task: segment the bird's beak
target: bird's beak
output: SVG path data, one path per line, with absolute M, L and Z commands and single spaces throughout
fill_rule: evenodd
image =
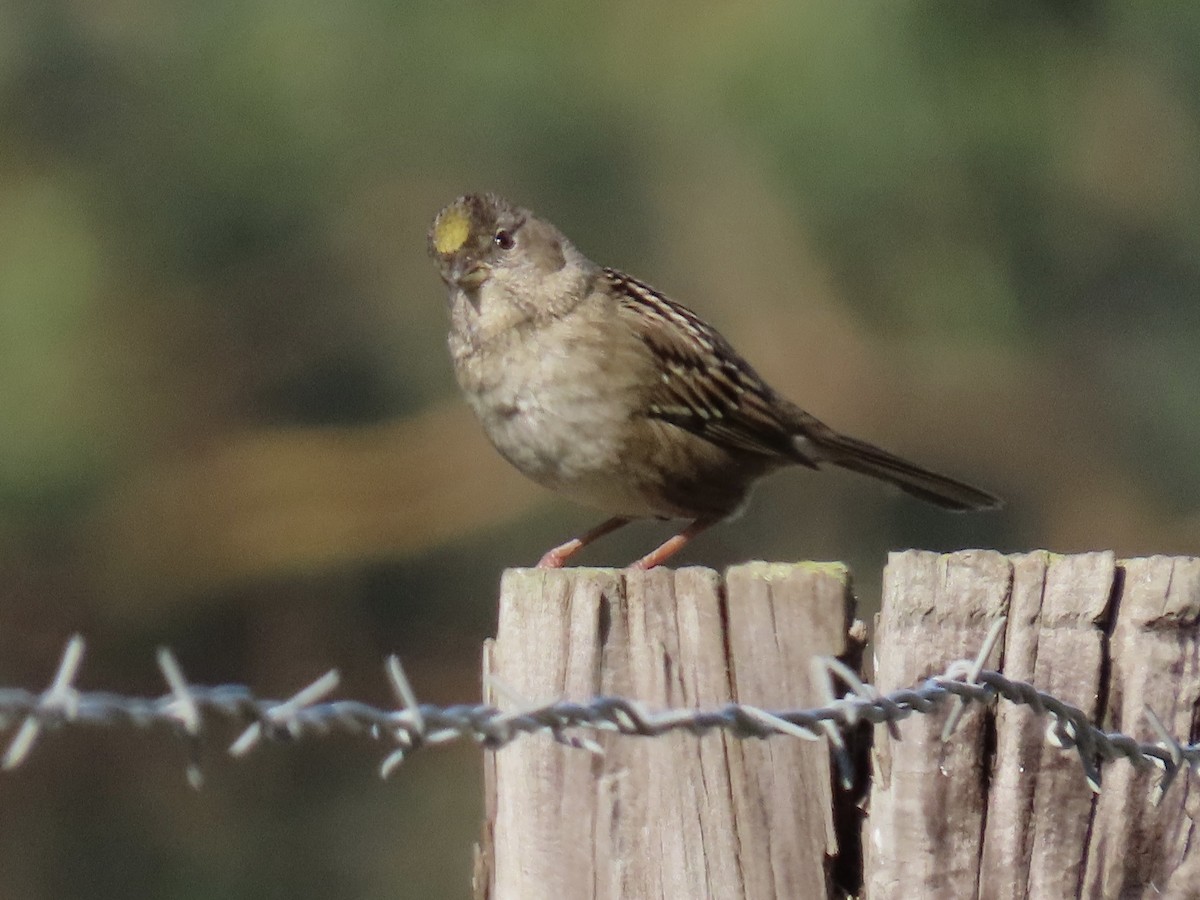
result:
M 479 287 L 488 277 L 490 273 L 489 267 L 478 261 L 461 261 L 455 263 L 451 270 L 451 280 L 458 286 L 466 290 L 473 290 Z

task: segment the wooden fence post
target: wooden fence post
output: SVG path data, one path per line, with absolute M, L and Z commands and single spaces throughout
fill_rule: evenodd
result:
M 1045 737 L 1046 721 L 1029 708 L 1002 703 L 995 709 L 996 749 L 989 776 L 988 813 L 980 871 L 980 896 L 989 900 L 1015 900 L 1027 897 L 1080 897 L 1081 866 L 1062 862 L 1081 858 L 1088 835 L 1093 797 L 1076 756 L 1049 745 Z M 1097 553 L 1062 557 L 1040 552 L 1011 557 L 1013 582 L 1003 666 L 1006 676 L 1026 681 L 1084 710 L 1092 721 L 1098 721 L 1105 663 L 1105 632 L 1118 570 L 1112 553 Z
M 1077 755 L 1046 744 L 1047 719 L 1003 701 L 994 709 L 971 708 L 947 744 L 938 735 L 946 714 L 914 716 L 899 725 L 903 742 L 891 742 L 877 729 L 866 845 L 865 897 L 992 898 L 1094 897 L 1103 898 L 1200 897 L 1200 841 L 1194 837 L 1200 806 L 1194 784 L 1176 784 L 1157 807 L 1151 790 L 1162 774 L 1158 766 L 1117 761 L 1104 767 L 1101 793 L 1092 793 Z M 1200 703 L 1200 560 L 1158 557 L 1117 562 L 1110 552 L 1063 556 L 1040 552 L 1005 557 L 992 552 L 972 551 L 942 556 L 917 552 L 894 554 L 885 573 L 884 603 L 877 632 L 878 686 L 883 692 L 915 684 L 978 647 L 989 620 L 1008 611 L 1003 653 L 988 665 L 1076 707 L 1107 731 L 1121 731 L 1148 743 L 1158 740 L 1144 713 L 1149 706 L 1178 740 L 1196 741 Z
M 486 756 L 487 808 L 484 845 L 477 864 L 476 895 L 501 900 L 601 900 L 605 898 L 797 898 L 829 896 L 829 861 L 835 856 L 829 754 L 823 743 L 794 740 L 736 740 L 721 732 L 698 737 L 679 732 L 652 739 L 601 734 L 602 757 L 556 742 L 548 735 L 529 736 Z M 485 669 L 527 703 L 563 698 L 586 700 L 602 693 L 634 698 L 651 710 L 694 707 L 714 708 L 732 702 L 775 708 L 820 702 L 809 683 L 811 657 L 846 654 L 852 606 L 843 567 L 751 564 L 731 569 L 724 583 L 714 571 L 699 568 L 643 572 L 510 570 L 503 578 L 497 638 L 485 650 Z M 489 701 L 513 709 L 513 698 L 491 688 Z
M 979 708 L 968 708 L 951 743 L 939 739 L 948 711 L 912 717 L 900 724 L 904 740 L 891 742 L 880 735 L 873 751 L 874 778 L 863 842 L 867 868 L 866 895 L 875 898 L 970 898 L 976 889 L 985 805 L 983 778 L 985 713 Z M 1002 554 L 981 551 L 945 557 L 932 553 L 895 554 L 885 572 L 882 611 L 877 625 L 876 686 L 883 693 L 918 684 L 924 678 L 942 672 L 949 661 L 975 655 L 993 622 L 1008 613 L 1011 568 Z
M 537 734 L 486 756 L 487 823 L 477 866 L 476 897 L 494 900 L 693 898 L 824 898 L 849 885 L 861 898 L 1103 898 L 1200 897 L 1200 792 L 1186 766 L 1156 805 L 1162 767 L 1119 760 L 1103 766 L 1100 794 L 1092 792 L 1077 752 L 1047 744 L 1048 717 L 1002 700 L 995 707 L 970 704 L 949 741 L 940 737 L 949 706 L 899 721 L 900 742 L 877 725 L 861 850 L 837 822 L 827 747 L 784 735 L 762 740 L 677 732 L 653 738 L 601 735 L 602 758 Z M 1168 733 L 1184 743 L 1200 739 L 1200 559 L 1159 557 L 1122 561 L 1105 552 L 1067 556 L 969 551 L 943 555 L 914 551 L 892 555 L 884 575 L 883 607 L 877 622 L 874 685 L 882 692 L 914 687 L 955 660 L 974 657 L 994 621 L 1007 615 L 1004 634 L 987 665 L 1071 705 L 1106 730 L 1158 742 L 1145 710 L 1154 710 Z M 808 708 L 821 702 L 809 683 L 810 659 L 862 649 L 847 637 L 852 609 L 845 572 L 841 568 L 753 564 L 731 569 L 724 582 L 711 570 L 508 572 L 503 582 L 498 637 L 485 648 L 485 664 L 521 701 L 490 694 L 500 707 L 606 694 L 634 698 L 651 710 L 718 707 L 731 701 L 774 709 Z M 837 855 L 861 867 L 835 884 L 831 875 Z
M 1158 715 L 1170 735 L 1185 741 L 1200 740 L 1200 559 L 1156 557 L 1123 561 L 1116 615 L 1110 640 L 1111 668 L 1103 707 L 1105 728 L 1138 734 L 1145 740 L 1157 739 L 1146 721 L 1146 708 Z M 1161 773 L 1152 765 L 1140 770 L 1121 764 L 1106 772 L 1102 790 L 1096 799 L 1088 843 L 1082 896 L 1125 897 L 1200 897 L 1200 842 L 1196 830 L 1200 815 L 1200 799 L 1193 773 L 1183 772 L 1157 805 L 1151 802 L 1152 790 Z

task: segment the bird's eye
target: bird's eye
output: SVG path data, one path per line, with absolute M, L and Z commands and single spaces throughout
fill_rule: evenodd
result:
M 511 250 L 515 245 L 515 239 L 512 233 L 504 228 L 496 232 L 493 239 L 496 246 L 503 250 Z

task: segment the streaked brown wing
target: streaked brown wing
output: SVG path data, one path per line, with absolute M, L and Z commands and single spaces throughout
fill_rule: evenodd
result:
M 794 407 L 781 399 L 717 331 L 684 307 L 645 284 L 617 270 L 606 268 L 603 272 L 619 297 L 620 306 L 636 333 L 661 361 L 662 379 L 649 391 L 648 414 L 730 449 L 806 462 L 794 445 L 795 426 L 784 419 Z

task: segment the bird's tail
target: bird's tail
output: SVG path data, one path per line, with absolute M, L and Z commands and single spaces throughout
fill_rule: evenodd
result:
M 894 484 L 902 490 L 923 500 L 953 511 L 972 511 L 998 508 L 1003 505 L 1002 500 L 994 495 L 958 480 L 927 470 L 864 441 L 830 431 L 821 435 L 818 442 L 825 459 L 832 464 Z

